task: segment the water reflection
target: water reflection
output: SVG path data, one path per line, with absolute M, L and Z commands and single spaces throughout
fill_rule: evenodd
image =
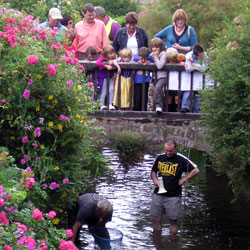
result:
M 202 162 L 198 162 L 200 167 L 201 173 L 187 185 L 187 189 L 183 191 L 183 204 L 185 199 L 184 216 L 184 221 L 179 220 L 179 229 L 177 239 L 171 239 L 168 230 L 168 220 L 163 221 L 163 231 L 161 235 L 153 235 L 152 230 L 152 219 L 149 213 L 149 208 L 154 187 L 153 183 L 150 178 L 150 173 L 152 165 L 155 159 L 156 153 L 145 154 L 142 162 L 134 166 L 124 167 L 120 165 L 117 155 L 112 151 L 106 148 L 103 152 L 104 156 L 110 159 L 109 167 L 115 171 L 99 179 L 95 186 L 95 190 L 89 190 L 89 192 L 95 192 L 105 197 L 110 200 L 114 207 L 113 220 L 106 225 L 110 228 L 116 228 L 123 233 L 123 238 L 122 245 L 116 250 L 151 250 L 198 249 L 243 250 L 250 249 L 250 204 L 242 201 L 234 204 L 230 203 L 234 195 L 227 186 L 227 180 L 216 177 L 211 171 L 207 171 Z M 87 232 L 87 228 L 84 227 L 81 233 L 81 239 L 84 244 L 81 249 L 88 250 L 99 249 L 94 243 L 93 237 Z M 198 160 L 191 157 L 195 163 Z

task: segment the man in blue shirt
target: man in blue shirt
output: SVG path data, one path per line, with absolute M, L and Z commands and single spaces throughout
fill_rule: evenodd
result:
M 56 33 L 56 37 L 58 41 L 61 41 L 63 39 L 63 35 L 67 28 L 60 23 L 60 19 L 61 21 L 63 18 L 59 9 L 57 8 L 51 8 L 49 11 L 48 15 L 48 19 L 45 22 L 41 23 L 39 27 L 41 27 L 45 30 L 48 28 L 50 28 L 52 31 L 56 26 L 58 29 Z

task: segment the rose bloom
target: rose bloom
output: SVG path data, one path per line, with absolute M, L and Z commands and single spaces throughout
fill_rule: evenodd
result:
M 69 120 L 69 117 L 65 116 L 62 114 L 61 114 L 59 118 L 61 120 Z
M 63 181 L 63 184 L 68 184 L 69 183 L 69 179 L 68 178 L 64 178 L 66 179 L 63 179 L 62 183 Z
M 23 165 L 27 162 L 23 159 L 20 160 L 21 165 Z
M 4 206 L 4 201 L 1 197 L 0 200 L 0 208 Z
M 59 249 L 62 250 L 77 250 L 77 247 L 75 247 L 72 241 L 69 241 L 61 240 L 61 242 L 59 246 Z
M 30 189 L 34 186 L 35 182 L 35 179 L 33 178 L 26 178 L 25 181 L 26 181 L 25 186 L 26 189 Z
M 24 136 L 22 139 L 22 143 L 24 143 L 28 142 L 28 136 Z
M 12 247 L 8 246 L 10 245 L 5 245 L 4 248 L 6 250 L 13 250 Z
M 50 189 L 53 190 L 61 187 L 60 186 L 60 185 L 55 182 L 52 182 L 49 186 Z
M 44 218 L 41 211 L 38 209 L 34 209 L 33 212 L 33 218 L 36 220 L 43 221 L 44 219 Z
M 3 212 L 0 212 L 0 224 L 9 225 L 9 219 L 7 217 L 7 213 Z
M 27 230 L 27 227 L 24 225 L 18 222 L 14 222 L 14 225 L 15 223 L 18 227 L 18 228 L 22 230 L 23 234 L 26 234 Z
M 25 89 L 23 93 L 24 100 L 25 99 L 29 99 L 30 95 L 30 90 L 26 89 Z
M 39 249 L 43 250 L 47 250 L 48 248 L 49 247 L 45 244 L 45 240 L 41 240 L 41 248 Z
M 92 89 L 94 85 L 94 83 L 92 82 L 88 82 L 88 84 Z
M 41 136 L 41 131 L 40 127 L 37 127 L 34 131 L 34 136 L 39 137 Z
M 31 65 L 38 63 L 38 58 L 36 56 L 32 55 L 30 55 L 27 59 L 28 63 Z
M 67 229 L 65 232 L 68 238 L 70 238 L 74 235 L 73 234 L 71 229 Z
M 55 218 L 54 217 L 56 216 L 56 212 L 55 211 L 51 211 L 48 213 L 49 219 Z

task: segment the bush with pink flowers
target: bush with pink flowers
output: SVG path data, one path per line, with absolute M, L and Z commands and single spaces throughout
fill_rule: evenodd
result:
M 88 114 L 94 112 L 98 105 L 90 98 L 93 94 L 93 88 L 83 80 L 82 67 L 73 56 L 70 61 L 64 54 L 64 49 L 60 43 L 56 41 L 55 32 L 38 29 L 38 21 L 29 15 L 25 15 L 18 11 L 1 8 L 0 13 L 0 119 L 0 128 L 1 146 L 7 147 L 10 153 L 16 160 L 16 166 L 10 167 L 9 171 L 15 172 L 15 182 L 9 178 L 0 179 L 0 184 L 5 185 L 11 195 L 12 202 L 25 202 L 32 201 L 35 206 L 44 207 L 43 211 L 50 209 L 64 209 L 76 200 L 77 193 L 84 191 L 89 184 L 89 180 L 105 170 L 105 162 L 102 156 L 95 147 L 96 143 L 92 135 L 95 130 L 94 121 L 89 119 Z M 22 180 L 20 184 L 16 185 L 21 175 Z
M 78 249 L 69 241 L 72 236 L 72 231 L 69 229 L 65 230 L 64 228 L 59 229 L 54 225 L 59 223 L 60 219 L 55 211 L 44 212 L 33 203 L 28 197 L 30 197 L 30 193 L 34 187 L 34 174 L 30 168 L 23 170 L 18 169 L 13 162 L 13 157 L 9 155 L 6 148 L 0 147 L 0 226 L 0 249 L 10 249 L 14 250 L 21 249 L 34 249 L 38 250 L 53 249 L 60 249 L 62 245 L 67 245 L 72 246 L 72 249 Z

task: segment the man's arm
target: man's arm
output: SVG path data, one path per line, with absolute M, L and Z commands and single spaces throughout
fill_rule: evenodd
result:
M 193 178 L 197 175 L 198 175 L 200 171 L 197 167 L 193 169 L 188 175 L 184 177 L 179 180 L 179 185 L 182 185 L 187 182 Z
M 155 186 L 158 187 L 159 187 L 159 183 L 157 177 L 157 173 L 153 171 L 151 171 L 151 177 L 153 181 Z
M 72 232 L 73 234 L 70 240 L 73 242 L 76 240 L 76 236 L 77 236 L 79 229 L 80 231 L 81 226 L 82 226 L 80 222 L 76 221 L 75 221 L 72 227 Z

